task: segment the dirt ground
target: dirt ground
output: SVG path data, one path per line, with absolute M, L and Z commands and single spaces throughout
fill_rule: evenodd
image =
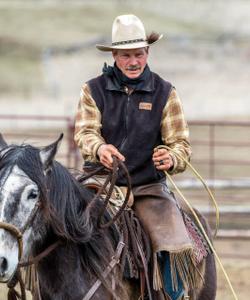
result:
M 250 241 L 236 241 L 220 240 L 215 242 L 215 246 L 224 266 L 234 288 L 239 300 L 249 300 L 250 274 Z M 230 291 L 229 286 L 222 272 L 217 265 L 218 273 L 218 287 L 217 300 L 227 300 L 234 299 Z

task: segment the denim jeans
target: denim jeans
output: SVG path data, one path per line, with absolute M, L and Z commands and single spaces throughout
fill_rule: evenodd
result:
M 170 262 L 169 253 L 165 251 L 159 254 L 160 261 L 163 278 L 164 283 L 165 291 L 171 298 L 173 300 L 179 300 L 182 295 L 183 297 L 184 292 L 184 288 L 181 280 L 178 274 L 177 273 L 178 286 L 178 290 L 176 291 L 173 289 L 171 277 L 171 273 Z

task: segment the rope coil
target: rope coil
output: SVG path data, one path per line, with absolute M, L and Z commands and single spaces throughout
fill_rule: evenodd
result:
M 228 275 L 219 257 L 208 236 L 196 213 L 187 199 L 186 199 L 169 174 L 168 174 L 166 170 L 165 173 L 167 177 L 178 193 L 184 201 L 192 213 L 199 226 L 213 253 L 223 273 L 235 300 L 239 300 L 235 292 Z M 188 161 L 176 151 L 169 147 L 164 145 L 162 145 L 158 147 L 155 149 L 164 148 L 173 153 L 180 159 L 184 161 L 191 169 L 196 176 L 202 183 L 208 192 L 209 195 L 213 202 L 216 209 L 216 232 L 217 234 L 219 223 L 219 209 L 216 201 L 212 193 L 206 184 L 202 177 Z

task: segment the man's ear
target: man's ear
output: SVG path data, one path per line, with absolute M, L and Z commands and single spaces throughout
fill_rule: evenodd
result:
M 7 147 L 8 146 L 3 137 L 1 133 L 0 134 L 0 151 Z
M 117 50 L 112 50 L 112 55 L 114 59 L 115 59 L 115 58 L 117 54 Z
M 39 152 L 41 163 L 42 161 L 44 171 L 47 172 L 50 167 L 55 156 L 57 152 L 61 141 L 63 137 L 63 134 L 61 134 L 57 140 L 53 143 L 47 146 L 40 150 L 40 154 Z

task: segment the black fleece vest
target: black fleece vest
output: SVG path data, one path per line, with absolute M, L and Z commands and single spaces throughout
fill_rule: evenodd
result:
M 130 173 L 132 180 L 132 185 L 135 186 L 156 182 L 165 177 L 164 172 L 156 170 L 152 160 L 153 149 L 157 146 L 163 143 L 161 137 L 161 123 L 163 110 L 167 102 L 172 86 L 170 83 L 165 81 L 156 74 L 151 71 L 151 81 L 140 90 L 133 91 L 130 95 L 121 87 L 106 75 L 102 75 L 89 81 L 88 84 L 92 95 L 102 116 L 101 122 L 102 124 L 101 133 L 107 144 L 113 144 L 124 155 L 126 159 L 125 163 Z M 117 183 L 119 185 L 126 185 L 126 179 L 120 173 Z

